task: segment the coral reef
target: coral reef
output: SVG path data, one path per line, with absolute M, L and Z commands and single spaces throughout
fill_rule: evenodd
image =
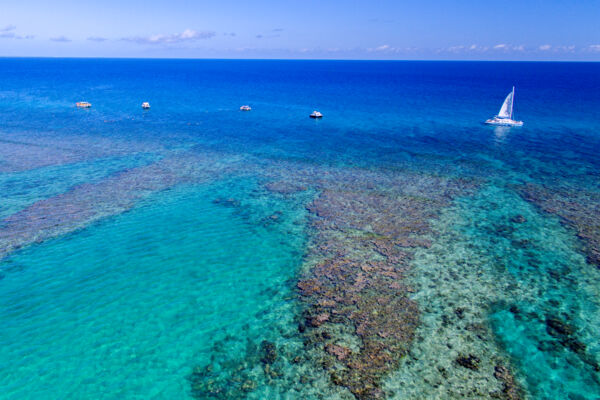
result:
M 277 342 L 264 339 L 237 338 L 232 336 L 227 336 L 215 342 L 210 352 L 210 362 L 194 367 L 188 378 L 192 397 L 199 399 L 212 399 L 216 400 L 280 398 L 284 397 L 320 399 L 351 400 L 352 396 L 345 393 L 329 383 L 327 377 L 315 362 L 318 358 L 305 353 L 300 334 L 277 329 Z M 232 347 L 241 351 L 232 352 Z
M 119 172 L 96 183 L 88 183 L 77 186 L 66 192 L 37 202 L 26 208 L 0 221 L 0 260 L 14 250 L 35 242 L 40 242 L 81 228 L 99 219 L 126 211 L 150 193 L 167 189 L 175 185 L 185 183 L 198 183 L 210 181 L 231 171 L 231 165 L 213 153 L 187 153 L 175 154 L 151 164 Z
M 578 236 L 584 244 L 584 249 L 588 262 L 600 268 L 600 193 L 577 190 L 557 189 L 531 183 L 517 187 L 517 191 L 521 194 L 524 199 L 534 204 L 546 212 L 558 215 L 563 223 L 576 231 Z
M 495 366 L 494 377 L 500 381 L 501 381 L 503 385 L 501 394 L 499 394 L 495 397 L 502 398 L 509 400 L 517 400 L 522 398 L 518 385 L 515 381 L 515 379 L 508 369 L 508 368 L 502 365 Z
M 195 398 L 204 399 L 242 399 L 247 397 L 248 393 L 252 392 L 257 389 L 259 379 L 271 379 L 279 377 L 279 365 L 274 365 L 277 358 L 277 349 L 275 344 L 264 339 L 259 346 L 251 341 L 247 341 L 246 350 L 239 358 L 227 358 L 220 347 L 231 338 L 227 338 L 221 342 L 217 342 L 213 347 L 213 363 L 203 366 L 195 367 L 189 378 L 191 385 L 191 393 Z
M 126 211 L 150 193 L 189 183 L 195 184 L 231 176 L 251 176 L 262 184 L 250 197 L 269 193 L 270 197 L 294 201 L 309 212 L 308 249 L 296 286 L 301 306 L 294 332 L 280 333 L 293 345 L 270 334 L 252 338 L 233 360 L 231 352 L 215 347 L 210 364 L 197 366 L 189 376 L 194 398 L 256 398 L 293 392 L 297 395 L 348 399 L 413 398 L 424 394 L 449 398 L 488 398 L 519 399 L 529 390 L 528 383 L 503 348 L 496 331 L 509 328 L 489 324 L 488 315 L 496 313 L 542 330 L 531 335 L 541 354 L 561 354 L 593 377 L 600 369 L 590 342 L 574 313 L 552 313 L 561 304 L 555 299 L 538 300 L 537 293 L 552 293 L 578 279 L 575 268 L 565 261 L 539 260 L 551 247 L 535 234 L 535 229 L 556 232 L 555 226 L 544 227 L 544 221 L 514 199 L 494 192 L 464 206 L 453 218 L 468 221 L 435 223 L 457 197 L 472 194 L 481 182 L 405 170 L 352 168 L 247 158 L 195 150 L 173 154 L 149 165 L 122 171 L 97 182 L 77 186 L 62 194 L 40 201 L 3 220 L 0 229 L 0 258 L 18 248 L 78 229 L 98 219 Z M 589 262 L 600 266 L 600 199 L 596 193 L 551 189 L 542 185 L 529 184 L 515 187 L 521 197 L 545 211 L 560 216 L 562 223 L 578 232 Z M 264 213 L 249 212 L 245 200 L 227 195 L 213 199 L 215 204 L 233 209 L 251 225 L 292 231 L 280 209 L 264 206 Z M 509 267 L 535 278 L 522 284 L 506 272 Z M 519 310 L 518 300 L 534 305 L 525 312 Z M 513 210 L 502 203 L 519 205 Z
M 478 370 L 479 368 L 479 364 L 481 360 L 476 356 L 474 355 L 471 354 L 467 355 L 460 355 L 456 360 L 456 361 L 460 366 L 473 370 Z
M 401 362 L 401 367 L 386 380 L 385 388 L 396 399 L 442 398 L 446 399 L 519 398 L 594 398 L 599 389 L 597 367 L 598 348 L 592 333 L 598 322 L 596 286 L 600 276 L 574 249 L 575 238 L 556 219 L 547 217 L 510 190 L 488 184 L 472 196 L 459 199 L 432 222 L 431 248 L 416 249 L 406 282 L 416 289 L 412 298 L 418 303 L 422 317 L 409 353 Z
M 302 356 L 285 357 L 286 350 L 263 340 L 259 350 L 248 350 L 243 362 L 236 362 L 237 383 L 222 382 L 214 395 L 215 377 L 201 369 L 194 374 L 193 383 L 195 397 L 210 396 L 234 397 L 252 392 L 253 386 L 248 381 L 277 386 L 277 379 L 285 382 L 284 376 L 296 367 L 306 371 L 299 377 L 305 394 L 307 384 L 324 372 L 338 390 L 319 388 L 319 392 L 332 391 L 343 398 L 376 399 L 386 397 L 383 380 L 397 368 L 402 357 L 408 353 L 419 323 L 420 313 L 416 302 L 409 297 L 415 290 L 404 281 L 415 250 L 428 248 L 432 242 L 423 235 L 431 232 L 429 221 L 437 216 L 440 209 L 450 204 L 455 196 L 467 193 L 478 185 L 470 180 L 456 179 L 406 172 L 327 167 L 293 163 L 278 162 L 261 164 L 261 172 L 267 179 L 264 188 L 272 194 L 288 198 L 296 196 L 305 199 L 310 216 L 308 253 L 297 286 L 304 309 L 296 334 L 303 343 Z M 215 199 L 216 203 L 226 206 L 240 207 L 236 199 Z M 275 370 L 286 372 L 275 379 L 269 372 Z M 277 369 L 281 362 L 287 362 L 286 367 Z M 266 368 L 269 379 L 263 378 Z
M 314 263 L 297 286 L 306 304 L 305 322 L 300 328 L 307 337 L 307 347 L 320 349 L 325 356 L 321 363 L 328 371 L 334 384 L 348 388 L 359 399 L 377 399 L 385 396 L 382 386 L 383 379 L 398 366 L 398 362 L 409 350 L 419 319 L 418 305 L 408 297 L 413 290 L 404 281 L 414 247 L 426 247 L 431 244 L 420 236 L 429 231 L 428 221 L 435 216 L 438 209 L 449 202 L 453 193 L 463 192 L 472 185 L 463 181 L 401 174 L 374 176 L 372 172 L 354 171 L 352 176 L 330 172 L 336 179 L 317 182 L 320 195 L 307 207 L 313 216 L 313 241 L 309 257 Z M 419 196 L 404 191 L 405 186 L 418 191 Z M 411 180 L 411 186 L 397 185 L 401 180 Z

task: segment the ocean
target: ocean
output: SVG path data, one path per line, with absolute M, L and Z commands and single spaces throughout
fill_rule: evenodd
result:
M 600 399 L 600 63 L 223 60 L 68 59 L 0 58 L 0 399 L 464 399 Z M 492 127 L 481 123 L 496 114 L 512 86 L 516 86 L 514 110 L 523 127 Z M 322 111 L 324 119 L 309 119 L 312 110 Z M 90 109 L 75 108 L 77 101 L 90 101 Z

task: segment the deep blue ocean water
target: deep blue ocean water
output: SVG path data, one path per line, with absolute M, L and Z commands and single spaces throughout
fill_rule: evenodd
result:
M 600 63 L 296 61 L 52 59 L 0 59 L 0 343 L 0 399 L 62 398 L 190 398 L 189 376 L 194 367 L 224 354 L 238 354 L 248 341 L 286 342 L 300 354 L 303 349 L 294 334 L 299 311 L 292 292 L 306 251 L 308 193 L 304 199 L 275 196 L 262 188 L 261 167 L 287 162 L 313 166 L 413 172 L 484 180 L 480 193 L 462 198 L 442 214 L 436 246 L 468 261 L 490 280 L 511 282 L 508 296 L 495 295 L 485 307 L 498 349 L 513 362 L 517 376 L 531 398 L 599 398 L 600 374 L 575 356 L 542 350 L 551 338 L 544 330 L 544 316 L 561 310 L 574 311 L 576 325 L 590 358 L 599 358 L 600 276 L 596 267 L 587 262 L 574 228 L 529 204 L 514 192 L 515 185 L 530 183 L 561 191 L 589 194 L 592 209 L 600 191 Z M 481 123 L 496 114 L 513 84 L 516 88 L 515 118 L 524 121 L 523 128 L 493 128 Z M 528 223 L 510 238 L 495 229 L 518 209 Z M 300 397 L 291 387 L 269 387 L 266 383 L 247 396 Z M 533 318 L 516 319 L 505 302 L 509 296 Z M 418 272 L 436 264 L 424 254 L 414 269 Z M 512 248 L 518 238 L 535 243 L 528 251 Z M 558 267 L 566 277 L 558 282 L 543 277 Z M 427 387 L 418 387 L 405 398 L 427 398 Z M 315 108 L 326 116 L 320 121 L 307 118 Z M 75 109 L 75 101 L 91 101 L 91 109 Z M 326 389 L 314 387 L 310 395 L 328 397 Z M 36 219 L 41 215 L 57 221 L 51 225 Z M 252 105 L 252 112 L 239 112 L 242 104 Z M 143 100 L 151 103 L 151 110 L 141 110 Z M 159 162 L 161 174 L 151 168 Z

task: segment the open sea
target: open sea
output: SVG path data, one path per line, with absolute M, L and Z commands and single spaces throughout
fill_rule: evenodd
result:
M 600 399 L 600 63 L 60 59 L 0 58 L 0 400 L 62 399 Z M 495 115 L 514 84 L 516 88 L 513 118 L 524 121 L 524 127 L 493 127 L 481 123 Z M 322 111 L 324 119 L 309 119 L 312 110 Z M 90 101 L 90 109 L 75 108 L 77 101 Z M 245 103 L 253 108 L 248 113 L 238 110 Z

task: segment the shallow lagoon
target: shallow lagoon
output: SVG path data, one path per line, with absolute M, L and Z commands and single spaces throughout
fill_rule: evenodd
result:
M 214 203 L 220 196 L 250 197 L 253 185 L 233 182 L 199 189 L 184 187 L 153 195 L 131 211 L 102 221 L 80 231 L 29 248 L 3 261 L 2 300 L 2 360 L 13 360 L 2 375 L 3 396 L 10 398 L 42 397 L 47 398 L 111 398 L 186 397 L 189 392 L 187 377 L 195 364 L 211 357 L 212 346 L 229 336 L 258 341 L 264 338 L 278 338 L 280 329 L 285 329 L 291 322 L 280 317 L 293 314 L 289 309 L 294 307 L 287 280 L 294 278 L 302 254 L 303 232 L 293 223 L 304 215 L 285 204 L 266 204 L 265 199 L 255 198 L 255 207 L 244 202 L 245 213 L 253 207 L 253 217 L 275 210 L 286 220 L 276 227 L 250 223 L 247 216 L 236 208 Z M 295 231 L 294 240 L 283 241 L 282 224 Z

